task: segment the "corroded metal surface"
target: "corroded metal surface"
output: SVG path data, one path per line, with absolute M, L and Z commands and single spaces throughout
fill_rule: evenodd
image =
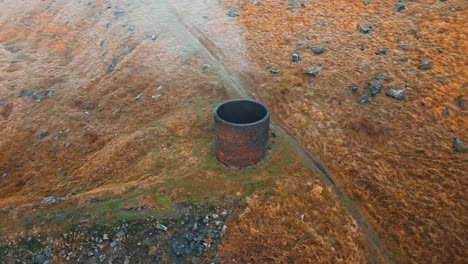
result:
M 252 100 L 239 99 L 224 102 L 214 108 L 215 147 L 215 154 L 217 159 L 222 163 L 229 166 L 246 167 L 254 164 L 263 159 L 266 153 L 269 133 L 270 113 L 267 107 L 260 103 Z

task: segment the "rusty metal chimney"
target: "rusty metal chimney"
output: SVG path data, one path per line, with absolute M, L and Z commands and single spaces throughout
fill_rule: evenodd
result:
M 218 160 L 225 165 L 239 167 L 246 167 L 254 164 L 261 160 L 266 154 L 269 133 L 270 113 L 269 109 L 264 105 L 254 100 L 242 99 L 235 99 L 226 101 L 218 105 L 214 109 L 215 152 L 215 154 Z

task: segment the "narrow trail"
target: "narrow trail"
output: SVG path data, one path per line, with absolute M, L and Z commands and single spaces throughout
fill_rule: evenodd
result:
M 357 206 L 343 191 L 335 182 L 322 163 L 317 160 L 313 155 L 293 138 L 288 132 L 283 129 L 284 125 L 281 121 L 273 118 L 271 126 L 278 134 L 287 140 L 301 158 L 304 164 L 319 175 L 326 184 L 331 187 L 336 196 L 349 212 L 355 220 L 364 234 L 369 252 L 368 263 L 378 263 L 380 258 L 388 263 L 395 262 L 390 254 L 380 240 L 377 234 L 362 215 Z M 189 20 L 190 18 L 181 14 L 176 5 L 166 0 L 158 0 L 159 4 L 163 4 L 166 10 L 172 12 L 182 26 L 177 26 L 177 28 L 184 28 L 186 36 L 190 38 L 190 43 L 196 43 L 198 49 L 201 53 L 200 55 L 205 56 L 212 64 L 221 78 L 225 80 L 224 87 L 229 97 L 238 98 L 251 98 L 248 94 L 248 90 L 241 85 L 241 78 L 229 70 L 225 55 L 220 48 L 216 47 L 216 41 L 211 39 L 200 29 Z M 232 61 L 229 61 L 229 65 L 232 69 Z M 239 58 L 243 57 L 239 53 Z

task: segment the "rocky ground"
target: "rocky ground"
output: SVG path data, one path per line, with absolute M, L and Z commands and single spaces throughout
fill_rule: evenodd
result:
M 0 186 L 0 263 L 188 263 L 342 262 L 349 263 L 466 263 L 466 206 L 468 123 L 466 108 L 467 89 L 467 2 L 460 0 L 438 1 L 342 1 L 187 0 L 51 1 L 0 1 Z M 273 120 L 270 149 L 266 161 L 245 170 L 223 167 L 213 158 L 212 107 L 224 99 L 240 97 L 256 98 L 271 107 Z

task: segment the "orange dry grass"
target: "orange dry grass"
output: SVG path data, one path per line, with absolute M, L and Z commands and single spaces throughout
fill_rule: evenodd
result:
M 466 153 L 455 153 L 452 149 L 453 138 L 457 137 L 467 144 L 468 140 L 467 112 L 460 109 L 456 103 L 458 97 L 466 94 L 467 61 L 466 54 L 468 49 L 466 1 L 449 1 L 437 3 L 430 1 L 406 2 L 408 9 L 398 13 L 392 1 L 369 1 L 368 6 L 360 2 L 339 0 L 327 1 L 305 1 L 305 7 L 287 7 L 287 1 L 259 1 L 257 6 L 248 1 L 232 1 L 244 6 L 240 19 L 249 32 L 246 37 L 251 43 L 250 54 L 258 63 L 260 84 L 256 86 L 255 93 L 271 107 L 276 118 L 329 168 L 337 183 L 365 209 L 364 213 L 387 247 L 402 262 L 437 263 L 460 263 L 465 261 L 466 243 L 466 194 L 468 162 Z M 367 92 L 367 84 L 379 71 L 392 78 L 384 83 L 385 87 L 406 88 L 407 98 L 402 103 L 380 94 L 367 105 L 359 106 L 355 101 Z M 326 47 L 326 52 L 320 56 L 295 45 L 300 41 L 306 45 Z M 321 62 L 322 67 L 320 75 L 314 78 L 303 74 L 304 69 L 315 68 Z M 416 68 L 424 58 L 432 60 L 433 69 L 425 72 Z M 290 63 L 291 55 L 296 50 L 300 51 L 303 61 L 299 63 Z M 367 36 L 359 32 L 358 27 L 373 24 L 372 32 Z M 278 68 L 282 73 L 271 77 L 268 67 Z M 388 55 L 374 55 L 374 51 L 389 48 Z M 358 96 L 353 97 L 349 91 L 352 86 L 359 87 Z M 396 63 L 396 57 L 409 57 L 409 63 Z M 441 110 L 449 108 L 449 118 L 442 118 Z M 405 51 L 398 48 L 399 44 L 407 45 L 411 50 Z M 361 52 L 357 43 L 363 43 L 366 49 Z
M 366 259 L 362 235 L 353 218 L 339 204 L 331 190 L 317 180 L 313 181 L 305 172 L 301 171 L 278 183 L 272 193 L 263 193 L 255 195 L 247 199 L 247 209 L 240 215 L 238 220 L 233 222 L 221 248 L 221 262 L 230 263 L 331 263 L 335 262 L 350 263 L 365 263 Z M 303 220 L 300 219 L 303 213 Z

